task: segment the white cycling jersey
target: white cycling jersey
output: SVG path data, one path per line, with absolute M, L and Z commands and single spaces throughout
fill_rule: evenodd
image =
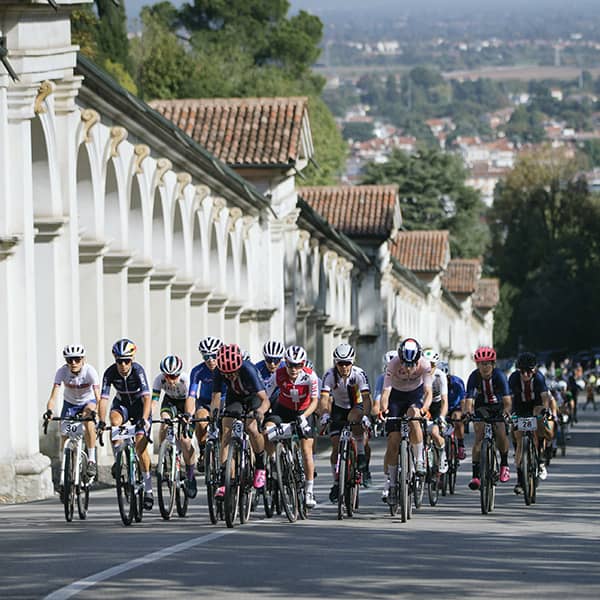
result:
M 152 389 L 153 394 L 159 394 L 162 390 L 165 395 L 174 400 L 183 400 L 187 398 L 189 386 L 189 375 L 186 371 L 182 371 L 179 376 L 178 380 L 174 382 L 167 379 L 162 372 L 155 377 L 153 382 Z
M 448 395 L 448 388 L 447 377 L 445 373 L 438 368 L 436 368 L 433 373 L 432 384 L 432 403 L 441 402 L 442 395 Z
M 334 367 L 328 370 L 323 377 L 322 387 L 321 391 L 331 394 L 334 404 L 341 408 L 348 409 L 362 402 L 361 392 L 370 392 L 370 388 L 367 375 L 360 367 L 353 365 L 349 375 L 347 379 L 342 378 Z
M 57 370 L 54 380 L 54 385 L 59 385 L 64 384 L 64 389 L 63 400 L 69 404 L 76 405 L 91 401 L 95 401 L 94 387 L 99 388 L 100 384 L 98 374 L 94 367 L 85 362 L 78 374 L 73 374 L 68 365 L 64 365 Z

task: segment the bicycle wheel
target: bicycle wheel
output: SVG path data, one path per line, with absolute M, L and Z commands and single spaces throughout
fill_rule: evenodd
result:
M 428 495 L 430 506 L 436 506 L 439 499 L 440 488 L 441 486 L 439 468 L 437 464 L 430 464 L 428 457 L 427 464 L 427 474 L 426 479 L 427 483 Z M 434 448 L 432 452 L 436 453 L 437 452 Z M 436 463 L 439 463 L 438 459 L 436 459 Z
M 292 454 L 294 458 L 294 477 L 296 490 L 298 510 L 298 516 L 301 520 L 305 520 L 307 517 L 307 513 L 305 493 L 305 477 L 302 452 L 300 446 L 296 440 L 292 440 Z
M 276 465 L 280 500 L 284 511 L 289 521 L 294 523 L 297 519 L 298 512 L 297 503 L 297 496 L 295 492 L 295 485 L 291 462 L 289 458 L 288 449 L 281 441 L 276 448 Z
M 532 489 L 534 485 L 534 482 L 531 478 L 531 456 L 530 441 L 528 437 L 524 435 L 522 439 L 521 467 L 523 478 L 523 492 L 525 503 L 528 507 L 531 503 Z
M 209 439 L 206 444 L 204 457 L 205 467 L 205 482 L 207 493 L 207 502 L 210 520 L 212 524 L 216 524 L 218 520 L 217 500 L 215 498 L 215 494 L 217 490 L 219 481 L 219 466 L 218 449 L 214 440 Z
M 398 496 L 401 518 L 401 522 L 406 522 L 409 518 L 410 505 L 411 501 L 409 491 L 411 476 L 409 468 L 409 449 L 407 439 L 402 439 L 400 447 L 400 470 L 398 474 L 399 486 L 399 492 Z
M 534 446 L 534 442 L 532 440 L 531 445 L 531 455 L 530 476 L 533 481 L 533 485 L 531 499 L 531 503 L 534 504 L 536 503 L 537 495 L 537 488 L 539 483 L 539 479 L 538 475 L 539 471 L 539 456 L 537 451 Z
M 561 414 L 560 419 L 560 425 L 559 430 L 558 445 L 560 448 L 561 455 L 563 458 L 566 454 L 566 425 L 563 420 Z
M 348 442 L 344 440 L 341 440 L 338 448 L 338 462 L 339 466 L 338 481 L 338 487 L 337 512 L 338 520 L 342 520 L 344 516 L 345 500 L 347 482 L 348 466 L 347 468 L 348 452 Z
M 85 520 L 87 516 L 89 501 L 89 493 L 90 485 L 87 481 L 87 467 L 88 463 L 86 453 L 80 453 L 79 478 L 79 484 L 76 488 L 77 504 L 79 516 L 80 520 Z
M 130 459 L 133 464 L 133 468 L 135 487 L 134 485 L 135 493 L 134 497 L 135 503 L 135 507 L 134 516 L 135 522 L 142 522 L 144 507 L 144 498 L 145 488 L 140 463 L 133 447 L 130 450 Z
M 240 493 L 241 467 L 241 457 L 242 449 L 239 440 L 232 438 L 229 444 L 225 473 L 225 491 L 224 506 L 225 520 L 228 528 L 234 527 L 238 509 Z
M 267 456 L 265 465 L 266 475 L 266 482 L 263 491 L 263 504 L 266 518 L 270 518 L 274 515 L 276 487 L 277 486 L 276 479 L 276 469 L 273 464 L 271 458 Z
M 456 439 L 452 438 L 449 446 L 450 452 L 448 456 L 449 470 L 447 474 L 448 490 L 451 495 L 455 493 L 457 473 L 460 462 L 458 458 L 458 449 Z
M 239 511 L 240 519 L 240 523 L 244 524 L 249 521 L 253 505 L 253 499 L 255 491 L 253 486 L 254 474 L 254 469 L 252 463 L 253 458 L 249 449 L 245 449 L 243 457 L 243 468 L 241 469 Z
M 120 515 L 124 525 L 128 526 L 132 523 L 134 516 L 136 499 L 135 496 L 135 487 L 129 482 L 130 470 L 129 466 L 130 458 L 130 454 L 127 448 L 119 451 L 116 458 L 116 491 Z
M 72 522 L 74 510 L 75 488 L 74 480 L 75 478 L 75 469 L 73 451 L 71 448 L 66 448 L 65 451 L 64 474 L 63 493 L 64 514 L 67 522 Z
M 163 519 L 169 520 L 172 514 L 174 506 L 175 492 L 173 464 L 173 445 L 165 439 L 160 446 L 157 471 L 157 488 L 159 509 Z
M 489 464 L 489 443 L 485 439 L 482 443 L 480 457 L 480 502 L 482 515 L 488 514 L 489 510 L 491 481 L 491 470 Z
M 178 452 L 176 456 L 176 470 L 175 489 L 176 507 L 178 516 L 182 518 L 186 516 L 188 508 L 189 500 L 187 492 L 187 479 L 185 465 L 181 453 Z
M 357 507 L 358 501 L 358 495 L 359 487 L 357 473 L 357 459 L 356 450 L 353 444 L 350 442 L 348 449 L 348 454 L 346 463 L 347 469 L 347 474 L 344 499 L 347 513 L 349 517 L 352 517 Z

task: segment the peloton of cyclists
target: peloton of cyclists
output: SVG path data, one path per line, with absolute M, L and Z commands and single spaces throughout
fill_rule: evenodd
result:
M 437 366 L 442 372 L 446 374 L 448 389 L 448 412 L 453 422 L 457 444 L 457 455 L 459 460 L 464 460 L 466 456 L 464 444 L 464 423 L 462 420 L 464 397 L 465 399 L 465 386 L 463 380 L 459 377 L 450 373 L 449 364 L 444 361 L 440 361 Z

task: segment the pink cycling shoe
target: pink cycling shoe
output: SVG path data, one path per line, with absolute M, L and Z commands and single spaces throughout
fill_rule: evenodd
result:
M 255 473 L 254 480 L 254 488 L 259 489 L 265 486 L 266 480 L 266 473 L 265 469 L 257 469 Z
M 466 458 L 466 454 L 464 446 L 459 446 L 458 448 L 457 455 L 459 460 L 463 460 Z
M 219 487 L 218 487 L 215 493 L 215 498 L 223 498 L 225 495 L 225 486 L 221 486 Z
M 471 481 L 470 481 L 468 485 L 471 490 L 479 490 L 481 485 L 481 482 L 479 478 L 475 477 L 473 477 Z
M 508 466 L 501 466 L 500 471 L 499 479 L 501 483 L 508 482 L 510 479 L 510 470 Z

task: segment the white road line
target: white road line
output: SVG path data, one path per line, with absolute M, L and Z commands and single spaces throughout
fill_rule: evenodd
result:
M 121 564 L 85 578 L 57 590 L 46 596 L 43 600 L 64 600 L 72 597 L 80 592 L 112 577 L 150 563 L 155 562 L 169 556 L 206 543 L 229 534 L 238 532 L 238 529 L 226 529 L 196 538 L 163 549 Z M 245 528 L 252 525 L 248 524 Z

